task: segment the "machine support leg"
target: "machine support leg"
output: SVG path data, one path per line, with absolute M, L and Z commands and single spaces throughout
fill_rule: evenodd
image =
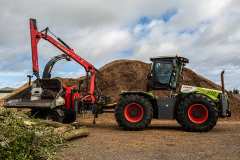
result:
M 78 129 L 78 100 L 76 98 L 74 101 L 74 111 L 76 115 L 76 129 Z
M 93 124 L 95 124 L 96 113 L 95 115 L 94 113 L 94 117 Z

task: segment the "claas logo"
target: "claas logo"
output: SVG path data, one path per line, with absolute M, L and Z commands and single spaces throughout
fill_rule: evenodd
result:
M 183 87 L 183 88 L 190 89 L 192 89 L 192 87 L 184 86 Z

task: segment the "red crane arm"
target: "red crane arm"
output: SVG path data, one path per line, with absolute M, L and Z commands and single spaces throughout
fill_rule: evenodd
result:
M 33 66 L 33 70 L 34 76 L 35 74 L 38 78 L 39 76 L 39 71 L 38 60 L 38 56 L 37 45 L 40 39 L 41 38 L 36 38 L 36 36 L 38 33 L 36 24 L 36 20 L 32 19 L 30 19 L 30 30 L 31 38 L 32 58 Z
M 95 76 L 95 67 L 91 64 L 76 54 L 75 53 L 73 49 L 69 49 L 64 46 L 58 42 L 48 35 L 38 31 L 37 30 L 36 20 L 34 19 L 30 19 L 30 30 L 31 36 L 32 54 L 33 70 L 33 74 L 37 76 L 39 79 L 39 71 L 38 60 L 38 56 L 37 45 L 40 39 L 42 38 L 48 41 L 73 59 L 85 68 L 86 72 L 91 72 L 90 87 L 89 91 L 86 91 L 90 94 L 93 94 L 94 90 Z

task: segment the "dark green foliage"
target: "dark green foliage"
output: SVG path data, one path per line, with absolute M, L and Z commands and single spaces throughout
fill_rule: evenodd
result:
M 233 90 L 233 94 L 239 94 L 239 90 L 236 88 L 237 89 L 234 88 Z
M 56 146 L 62 146 L 65 142 L 59 136 L 55 135 L 48 135 L 38 136 L 37 133 L 50 129 L 54 130 L 54 128 L 42 126 L 27 125 L 23 122 L 31 120 L 26 116 L 20 113 L 13 109 L 4 109 L 0 111 L 0 142 L 5 145 L 0 145 L 0 159 L 10 159 L 8 160 L 16 159 L 33 159 L 50 158 L 54 158 L 53 153 L 54 149 L 56 149 Z
M 232 92 L 231 88 L 229 92 L 232 94 L 239 94 L 239 90 L 236 88 L 234 88 Z
M 15 90 L 0 90 L 0 93 L 11 93 Z

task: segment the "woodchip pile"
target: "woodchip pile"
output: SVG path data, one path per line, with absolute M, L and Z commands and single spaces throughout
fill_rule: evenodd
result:
M 146 77 L 150 70 L 151 64 L 140 61 L 134 60 L 117 60 L 111 62 L 100 68 L 101 74 L 98 78 L 97 81 L 98 86 L 101 91 L 103 95 L 111 95 L 111 102 L 114 103 L 118 101 L 121 97 L 117 95 L 123 90 L 130 91 L 146 91 L 147 81 Z M 212 89 L 221 90 L 221 86 L 220 86 L 205 78 L 197 74 L 191 70 L 186 67 L 183 73 L 184 78 L 183 82 L 181 82 L 179 86 L 183 84 L 185 85 L 194 86 Z M 225 119 L 234 120 L 240 120 L 240 101 L 227 91 L 228 96 L 230 100 L 230 107 L 232 110 L 232 117 Z M 80 80 L 82 80 L 86 77 L 81 77 L 76 79 L 70 78 L 66 78 L 54 77 L 60 79 L 64 83 L 70 86 L 78 88 Z M 153 95 L 156 97 L 163 98 L 170 95 L 170 91 L 153 91 Z M 27 83 L 7 96 L 2 99 L 4 99 L 27 87 L 29 83 Z M 178 87 L 174 94 L 178 93 L 181 87 Z M 3 100 L 0 100 L 0 105 L 3 105 Z M 220 72 L 219 74 L 219 80 L 220 78 Z M 82 86 L 86 86 L 83 83 Z

